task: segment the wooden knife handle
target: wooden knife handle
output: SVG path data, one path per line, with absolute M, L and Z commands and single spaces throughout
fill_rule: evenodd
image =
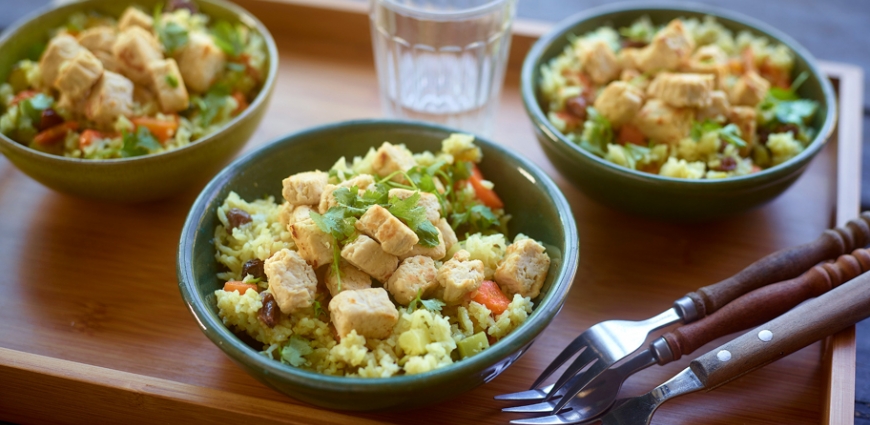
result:
M 749 292 L 769 284 L 796 277 L 820 262 L 834 258 L 870 244 L 870 211 L 865 211 L 857 218 L 838 228 L 827 230 L 813 242 L 775 252 L 753 263 L 738 273 L 727 279 L 700 289 L 686 295 L 693 300 L 699 319 L 713 313 L 738 297 Z
M 714 313 L 696 322 L 682 326 L 663 335 L 671 350 L 675 360 L 694 351 L 703 345 L 717 338 L 736 332 L 756 327 L 781 315 L 809 298 L 817 297 L 834 288 L 870 270 L 870 249 L 856 249 L 852 254 L 839 257 L 837 261 L 816 266 L 798 277 L 760 288 L 738 298 Z
M 824 337 L 835 333 L 870 316 L 870 273 L 865 273 L 860 276 L 816 298 L 812 299 L 779 317 L 707 353 L 692 361 L 689 366 L 707 390 L 711 390 L 741 376 L 800 349 Z

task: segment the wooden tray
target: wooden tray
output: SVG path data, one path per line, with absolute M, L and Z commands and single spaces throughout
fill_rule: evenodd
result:
M 727 277 L 768 252 L 814 239 L 824 229 L 857 215 L 859 203 L 862 70 L 851 65 L 824 63 L 824 68 L 840 92 L 840 128 L 794 187 L 763 208 L 721 222 L 698 225 L 665 224 L 619 213 L 590 201 L 554 171 L 534 139 L 532 127 L 523 110 L 518 89 L 518 68 L 526 50 L 547 25 L 520 21 L 516 24 L 513 48 L 494 139 L 521 152 L 543 168 L 556 180 L 574 209 L 582 245 L 579 272 L 565 308 L 524 357 L 495 380 L 456 399 L 434 407 L 409 412 L 359 414 L 321 410 L 275 392 L 249 377 L 202 334 L 177 291 L 174 259 L 180 229 L 199 187 L 171 200 L 145 205 L 112 205 L 80 200 L 50 191 L 29 178 L 0 156 L 0 265 L 4 296 L 0 298 L 0 420 L 24 423 L 187 422 L 193 421 L 279 423 L 504 423 L 515 416 L 501 413 L 493 395 L 524 389 L 561 348 L 582 329 L 607 318 L 641 319 L 661 311 L 682 294 Z M 270 2 L 247 0 L 240 2 L 273 30 L 280 50 L 280 78 L 266 118 L 246 149 L 253 149 L 278 136 L 318 124 L 381 115 L 364 3 L 337 1 Z M 654 417 L 657 424 L 727 424 L 731 423 L 850 424 L 853 420 L 855 364 L 854 330 L 804 349 L 712 393 L 694 394 L 667 403 Z M 667 366 L 645 370 L 626 383 L 624 395 L 641 394 L 686 366 L 688 359 Z M 718 341 L 698 351 L 703 352 L 722 342 Z

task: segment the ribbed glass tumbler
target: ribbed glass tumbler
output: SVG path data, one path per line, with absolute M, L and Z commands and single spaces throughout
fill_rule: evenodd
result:
M 382 105 L 387 116 L 428 121 L 444 124 L 486 136 L 491 135 L 507 61 L 511 37 L 510 27 L 515 14 L 516 0 L 371 0 L 370 23 Z

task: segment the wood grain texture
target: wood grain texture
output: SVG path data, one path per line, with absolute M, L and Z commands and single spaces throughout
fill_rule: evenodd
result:
M 841 143 L 829 143 L 794 186 L 767 206 L 726 220 L 703 224 L 662 223 L 618 212 L 592 202 L 555 172 L 538 145 L 519 98 L 517 68 L 512 67 L 507 75 L 494 139 L 519 151 L 551 175 L 570 201 L 577 221 L 582 247 L 577 279 L 562 312 L 522 358 L 499 377 L 453 401 L 412 412 L 356 414 L 319 410 L 273 391 L 247 375 L 206 338 L 178 295 L 174 259 L 182 223 L 201 186 L 172 199 L 144 205 L 118 205 L 89 202 L 52 192 L 22 174 L 0 157 L 0 267 L 4 272 L 4 295 L 0 301 L 0 390 L 0 419 L 24 423 L 65 422 L 254 422 L 311 423 L 313 419 L 330 423 L 504 423 L 515 416 L 501 413 L 493 395 L 525 389 L 542 368 L 580 331 L 599 321 L 614 318 L 640 320 L 661 312 L 683 293 L 723 279 L 772 251 L 814 240 L 822 230 L 832 226 L 837 209 L 837 151 Z M 265 120 L 244 150 L 248 152 L 286 133 L 333 121 L 381 116 L 366 17 L 351 12 L 248 0 L 239 2 L 265 22 L 275 36 L 280 52 L 280 75 Z M 817 424 L 822 422 L 828 369 L 822 361 L 822 344 L 815 344 L 713 392 L 683 397 L 663 406 L 654 418 L 654 424 Z M 622 396 L 640 395 L 687 366 L 686 358 L 666 366 L 647 369 L 626 382 Z M 723 343 L 718 339 L 700 350 Z M 59 414 L 45 406 L 58 406 Z
M 846 328 L 870 316 L 870 273 L 865 273 L 819 297 L 808 301 L 785 314 L 718 347 L 692 361 L 690 367 L 708 391 L 716 388 L 781 358 L 822 338 Z M 870 268 L 870 256 L 859 257 L 864 270 Z M 827 275 L 835 285 L 837 283 L 839 272 Z M 764 331 L 768 332 L 768 339 L 761 338 Z M 850 275 L 854 268 L 845 273 Z
M 816 297 L 870 269 L 870 251 L 861 248 L 848 255 L 843 255 L 834 262 L 816 266 L 796 278 L 765 286 L 746 294 L 727 304 L 723 308 L 699 321 L 684 325 L 663 335 L 671 350 L 674 359 L 678 359 L 693 352 L 702 345 L 714 339 L 759 326 L 785 313 L 804 301 Z M 865 214 L 870 218 L 870 213 Z

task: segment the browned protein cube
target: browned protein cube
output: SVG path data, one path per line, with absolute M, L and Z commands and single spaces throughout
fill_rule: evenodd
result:
M 648 87 L 647 92 L 648 96 L 660 99 L 672 107 L 681 108 L 685 107 L 700 108 L 708 106 L 712 100 L 710 96 L 714 86 L 714 76 L 709 74 L 679 73 L 662 72 L 658 74 Z
M 317 278 L 312 267 L 296 252 L 285 248 L 272 255 L 264 264 L 264 271 L 268 279 L 269 289 L 284 314 L 291 314 L 299 310 L 312 307 L 317 287 Z
M 85 50 L 77 41 L 75 38 L 67 34 L 59 34 L 50 40 L 40 60 L 39 67 L 43 83 L 47 86 L 54 87 L 57 78 L 62 64 L 68 60 L 76 56 L 80 51 Z
M 301 172 L 285 178 L 282 182 L 283 187 L 282 194 L 286 201 L 293 205 L 317 205 L 320 201 L 324 189 L 327 185 L 328 177 L 327 173 L 319 171 L 313 171 L 311 172 Z
M 336 190 L 343 187 L 349 189 L 355 186 L 359 189 L 358 193 L 361 194 L 375 183 L 374 177 L 368 174 L 360 174 L 336 185 L 331 184 L 327 184 L 322 192 L 318 209 L 321 214 L 326 213 L 330 208 L 339 205 L 333 193 Z
M 174 59 L 170 59 L 152 61 L 148 66 L 149 71 L 152 77 L 152 88 L 156 95 L 163 113 L 171 113 L 186 110 L 189 105 L 189 96 L 182 77 Z
M 147 66 L 153 61 L 164 59 L 161 50 L 161 46 L 152 33 L 138 26 L 131 26 L 119 34 L 113 46 L 112 52 L 122 73 L 134 83 L 146 86 L 151 85 L 151 74 Z
M 350 291 L 343 291 L 331 299 L 328 307 L 332 321 L 339 336 L 345 338 L 353 329 L 360 335 L 367 338 L 383 339 L 390 336 L 394 327 L 398 320 L 398 311 L 390 300 L 386 291 L 382 288 L 372 288 Z
M 312 219 L 308 218 L 294 222 L 289 228 L 290 232 L 300 256 L 306 260 L 312 267 L 316 269 L 322 266 L 333 262 L 333 240 L 332 236 L 322 231 Z
M 679 19 L 674 19 L 663 29 L 654 36 L 650 44 L 640 50 L 635 59 L 638 67 L 642 72 L 655 72 L 665 70 L 676 70 L 685 62 L 687 62 L 695 48 L 694 38 Z
M 406 306 L 410 304 L 417 296 L 418 292 L 425 298 L 431 295 L 438 286 L 436 275 L 437 272 L 433 258 L 425 256 L 414 256 L 403 260 L 397 269 L 384 286 L 399 304 Z
M 397 257 L 385 252 L 379 244 L 371 238 L 365 235 L 359 235 L 356 239 L 344 246 L 341 251 L 341 257 L 359 269 L 381 282 L 387 282 L 390 277 L 396 269 L 399 261 Z
M 428 247 L 424 246 L 419 243 L 415 244 L 412 249 L 403 255 L 399 256 L 400 260 L 403 260 L 410 257 L 423 255 L 431 258 L 435 260 L 440 260 L 445 257 L 447 250 L 444 238 L 439 227 L 435 226 L 438 233 L 438 244 L 434 247 Z
M 739 105 L 753 107 L 757 106 L 764 98 L 770 87 L 770 83 L 756 72 L 750 70 L 741 76 L 733 86 L 730 91 L 730 100 L 733 105 Z
M 441 217 L 441 206 L 439 200 L 434 194 L 426 192 L 398 188 L 390 189 L 388 195 L 391 200 L 394 196 L 399 199 L 404 200 L 412 196 L 418 191 L 421 195 L 417 205 L 421 206 L 425 209 L 427 220 L 431 222 L 433 225 L 437 223 Z
M 376 152 L 372 167 L 378 176 L 385 177 L 397 171 L 406 171 L 417 164 L 411 153 L 401 147 L 393 145 L 385 141 Z M 390 179 L 400 183 L 406 180 L 403 175 L 397 174 Z
M 598 40 L 590 43 L 583 52 L 583 64 L 584 70 L 591 78 L 594 83 L 599 84 L 604 84 L 618 77 L 621 70 L 620 62 L 607 42 L 603 40 Z
M 675 145 L 684 138 L 689 136 L 695 112 L 689 108 L 674 108 L 659 99 L 649 99 L 634 118 L 632 122 L 645 136 L 657 142 Z
M 479 260 L 471 260 L 468 252 L 464 250 L 459 250 L 451 259 L 447 261 L 438 269 L 436 277 L 439 284 L 443 301 L 449 305 L 461 304 L 465 299 L 467 294 L 477 290 L 485 278 L 483 262 Z
M 345 261 L 341 261 L 339 266 L 340 278 L 340 291 L 339 288 L 339 279 L 336 275 L 334 266 L 330 267 L 327 271 L 325 278 L 325 283 L 332 297 L 343 291 L 350 290 L 356 290 L 372 288 L 371 277 Z
M 88 50 L 82 49 L 72 58 L 64 62 L 60 68 L 55 83 L 58 91 L 72 99 L 83 99 L 100 78 L 104 70 L 102 63 Z
M 191 92 L 198 93 L 206 92 L 223 70 L 226 64 L 226 55 L 215 43 L 210 34 L 199 31 L 190 31 L 187 44 L 180 48 L 175 57 L 187 87 Z
M 88 119 L 95 122 L 100 128 L 110 128 L 120 115 L 130 115 L 133 102 L 133 95 L 134 85 L 130 80 L 119 74 L 109 71 L 104 71 L 101 77 L 93 87 L 84 106 L 86 115 Z
M 504 293 L 511 298 L 516 294 L 526 297 L 534 298 L 538 296 L 547 274 L 550 262 L 549 256 L 544 252 L 545 248 L 539 243 L 531 239 L 524 239 L 511 244 L 506 251 L 505 256 L 495 272 L 494 279 Z
M 387 253 L 398 256 L 408 253 L 414 246 L 419 241 L 419 237 L 406 225 L 393 215 L 386 209 L 378 205 L 374 205 L 369 208 L 360 218 L 355 225 L 358 230 L 375 239 L 381 244 L 381 248 Z
M 641 89 L 623 81 L 614 81 L 607 85 L 598 96 L 594 103 L 594 107 L 606 118 L 610 121 L 613 127 L 618 128 L 630 121 L 641 108 L 645 97 Z
M 122 31 L 135 26 L 146 30 L 151 31 L 153 27 L 153 18 L 140 10 L 130 5 L 122 14 L 118 21 L 118 28 Z

